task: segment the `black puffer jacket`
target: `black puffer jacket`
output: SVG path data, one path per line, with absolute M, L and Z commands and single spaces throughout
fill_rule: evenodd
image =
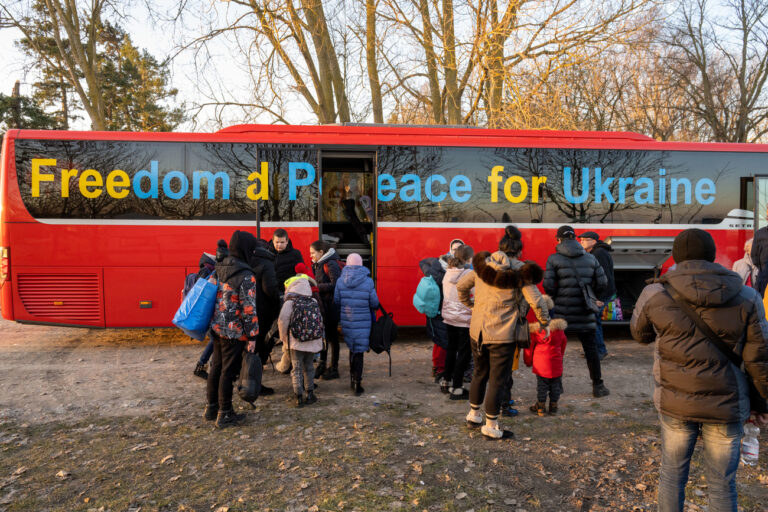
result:
M 341 275 L 341 268 L 339 262 L 339 256 L 332 247 L 321 261 L 312 264 L 312 269 L 320 297 L 327 315 L 333 315 L 331 320 L 337 320 L 338 314 L 338 309 L 333 300 L 336 283 Z
M 594 331 L 596 327 L 596 321 L 594 313 L 587 309 L 582 290 L 578 283 L 577 279 L 591 286 L 598 297 L 602 295 L 607 285 L 607 279 L 601 266 L 595 257 L 587 253 L 575 239 L 565 239 L 556 246 L 556 252 L 548 257 L 543 282 L 543 287 L 546 293 L 553 299 L 555 306 L 552 316 L 556 318 L 565 318 L 568 324 L 568 331 Z
M 293 248 L 290 238 L 286 248 L 283 252 L 277 252 L 271 240 L 269 243 L 269 250 L 275 257 L 274 265 L 280 291 L 283 294 L 285 280 L 295 275 L 295 265 L 304 261 L 300 251 Z
M 745 376 L 698 329 L 667 292 L 662 283 L 669 282 L 723 341 L 742 355 L 747 370 L 761 394 L 768 398 L 768 325 L 761 299 L 756 291 L 742 285 L 740 276 L 718 264 L 700 260 L 679 262 L 675 270 L 669 272 L 645 288 L 636 303 L 630 326 L 633 337 L 640 342 L 648 343 L 656 341 L 654 372 L 655 386 L 654 401 L 660 413 L 684 420 L 715 423 L 743 422 L 749 414 L 749 404 Z
M 263 247 L 256 247 L 253 252 L 248 257 L 248 262 L 252 270 L 257 283 L 257 310 L 263 325 L 269 327 L 279 314 L 280 308 L 280 292 L 274 266 L 275 256 L 270 251 Z
M 613 251 L 612 247 L 603 241 L 597 241 L 590 252 L 598 261 L 603 269 L 607 279 L 607 287 L 602 293 L 597 295 L 598 299 L 604 302 L 606 302 L 616 295 L 617 291 L 615 283 L 614 272 L 614 266 L 612 257 L 610 253 Z

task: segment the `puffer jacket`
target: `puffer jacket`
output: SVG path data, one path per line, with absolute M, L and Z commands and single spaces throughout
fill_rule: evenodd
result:
M 368 350 L 371 324 L 372 320 L 372 310 L 379 307 L 379 302 L 373 281 L 370 277 L 370 272 L 366 267 L 346 265 L 342 270 L 341 277 L 337 283 L 334 293 L 334 301 L 340 308 L 340 321 L 345 342 L 352 353 L 364 352 Z
M 578 279 L 585 284 L 590 284 L 597 298 L 602 295 L 607 285 L 607 279 L 602 267 L 594 256 L 586 252 L 580 244 L 575 239 L 567 239 L 560 242 L 556 247 L 556 252 L 548 257 L 543 282 L 543 287 L 546 293 L 552 297 L 555 305 L 553 313 L 553 317 L 566 319 L 569 331 L 596 331 L 596 319 L 594 313 L 587 309 L 582 290 L 578 283 Z
M 718 264 L 700 260 L 691 260 L 679 263 L 676 268 L 645 287 L 636 304 L 630 325 L 633 338 L 644 343 L 656 342 L 654 369 L 655 390 L 654 399 L 657 410 L 663 414 L 683 420 L 714 423 L 744 422 L 750 413 L 746 377 L 695 325 L 667 292 L 662 284 L 669 282 L 721 339 L 743 357 L 746 370 L 750 375 L 762 397 L 768 397 L 768 327 L 761 298 L 755 290 L 742 285 L 740 276 Z
M 254 274 L 257 284 L 257 311 L 264 324 L 269 327 L 277 316 L 280 309 L 280 290 L 278 286 L 274 265 L 275 257 L 270 251 L 262 247 L 256 247 L 252 253 L 248 255 L 248 262 Z
M 597 241 L 590 252 L 597 260 L 600 264 L 605 274 L 607 281 L 606 287 L 601 294 L 597 295 L 598 299 L 604 302 L 608 302 L 616 295 L 617 291 L 615 283 L 613 258 L 610 253 L 614 250 L 610 245 L 602 241 Z
M 459 299 L 458 292 L 456 286 L 461 278 L 472 270 L 468 268 L 449 268 L 446 272 L 443 281 L 443 298 L 442 317 L 445 324 L 457 327 L 469 327 L 473 310 L 463 304 Z
M 550 323 L 550 337 L 544 337 L 545 332 L 542 331 L 539 323 L 529 323 L 531 343 L 530 347 L 524 350 L 524 361 L 527 366 L 532 366 L 533 373 L 544 378 L 555 378 L 563 376 L 563 362 L 567 341 L 567 337 L 564 332 L 567 327 L 567 322 L 563 319 L 553 319 Z
M 259 332 L 256 302 L 257 290 L 257 283 L 249 265 L 243 261 L 232 256 L 227 256 L 221 262 L 217 262 L 214 273 L 209 277 L 209 282 L 216 283 L 217 278 L 219 283 L 215 308 L 211 324 L 211 328 L 215 334 L 224 339 L 246 341 L 255 339 Z
M 290 331 L 290 321 L 293 310 L 294 304 L 292 296 L 300 295 L 306 297 L 312 297 L 310 281 L 306 278 L 300 278 L 292 281 L 287 285 L 285 295 L 285 301 L 279 314 L 278 323 L 280 339 L 284 344 L 292 350 L 314 353 L 319 352 L 323 349 L 323 338 L 306 341 L 300 341 L 293 336 Z
M 282 252 L 278 252 L 274 247 L 273 241 L 269 241 L 269 250 L 275 257 L 274 265 L 279 288 L 282 292 L 284 289 L 284 282 L 295 274 L 295 265 L 304 261 L 301 252 L 293 247 L 291 240 L 289 238 L 286 248 Z
M 430 276 L 434 279 L 441 291 L 440 306 L 442 306 L 443 295 L 442 290 L 442 282 L 448 268 L 448 264 L 447 262 L 450 255 L 441 255 L 443 256 L 427 258 L 420 261 L 419 266 L 424 276 Z
M 542 325 L 548 325 L 550 318 L 544 299 L 536 285 L 542 278 L 542 269 L 535 263 L 510 259 L 505 253 L 498 251 L 492 254 L 485 252 L 477 253 L 473 259 L 473 270 L 464 275 L 457 285 L 459 300 L 468 307 L 472 308 L 470 327 L 470 337 L 485 344 L 500 344 L 513 343 L 514 328 L 519 315 L 526 316 L 531 307 Z M 473 287 L 475 290 L 473 303 L 469 294 Z
M 326 316 L 333 315 L 332 320 L 338 321 L 338 309 L 334 304 L 334 291 L 338 280 L 341 275 L 341 268 L 339 262 L 339 257 L 334 248 L 330 248 L 318 262 L 312 264 L 312 271 L 314 274 L 320 296 L 323 302 L 323 306 Z

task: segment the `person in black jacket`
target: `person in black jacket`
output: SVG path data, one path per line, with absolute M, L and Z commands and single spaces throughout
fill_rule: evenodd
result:
M 599 235 L 593 231 L 583 232 L 578 238 L 580 243 L 585 250 L 596 258 L 602 267 L 608 281 L 607 287 L 601 294 L 597 295 L 599 301 L 600 311 L 595 314 L 596 322 L 595 341 L 599 358 L 602 361 L 607 354 L 607 349 L 604 340 L 602 324 L 602 315 L 607 303 L 615 298 L 617 291 L 615 283 L 613 260 L 610 253 L 613 250 L 611 246 L 599 239 Z
M 295 275 L 295 264 L 304 262 L 301 252 L 293 247 L 286 230 L 279 227 L 274 233 L 271 241 L 269 249 L 275 256 L 274 265 L 280 293 L 284 294 L 285 280 Z
M 754 289 L 744 286 L 739 275 L 714 262 L 716 251 L 714 240 L 708 232 L 698 229 L 686 229 L 674 239 L 672 254 L 677 266 L 644 288 L 636 303 L 630 323 L 633 338 L 643 343 L 656 342 L 653 373 L 655 383 L 654 400 L 661 422 L 661 461 L 658 501 L 660 511 L 683 511 L 689 468 L 697 439 L 701 437 L 705 447 L 701 452 L 706 459 L 709 511 L 737 510 L 736 474 L 738 466 L 743 424 L 750 415 L 750 408 L 765 404 L 750 404 L 746 376 L 713 341 L 709 339 L 673 297 L 689 306 L 693 312 L 729 349 L 741 354 L 746 370 L 762 398 L 768 398 L 768 325 L 760 296 Z M 768 413 L 763 409 L 755 411 L 756 424 L 768 423 Z
M 320 352 L 320 361 L 315 371 L 315 379 L 331 380 L 339 378 L 338 364 L 339 358 L 339 336 L 338 332 L 339 316 L 339 310 L 333 299 L 336 284 L 341 274 L 341 268 L 338 255 L 333 247 L 325 241 L 317 240 L 310 245 L 310 256 L 312 260 L 312 269 L 322 303 L 327 347 Z M 329 369 L 327 365 L 327 359 L 328 347 L 331 352 L 331 362 Z
M 575 231 L 569 226 L 561 226 L 557 231 L 556 237 L 558 242 L 555 254 L 550 255 L 547 260 L 543 283 L 544 290 L 553 300 L 555 305 L 553 318 L 565 318 L 568 324 L 567 332 L 574 334 L 578 337 L 582 345 L 593 386 L 593 396 L 598 398 L 609 395 L 609 391 L 603 383 L 599 358 L 595 344 L 596 321 L 594 312 L 588 308 L 580 282 L 585 286 L 590 285 L 597 296 L 603 293 L 607 286 L 607 279 L 601 266 L 595 257 L 585 251 L 576 239 Z
M 433 365 L 432 370 L 432 375 L 436 382 L 440 383 L 441 391 L 448 393 L 448 382 L 444 375 L 446 354 L 446 350 L 448 346 L 448 341 L 447 328 L 439 312 L 436 316 L 431 318 L 426 317 L 426 325 L 428 333 L 433 341 L 432 361 Z M 434 257 L 426 258 L 420 261 L 419 266 L 424 276 L 431 276 L 439 287 L 440 291 L 440 300 L 439 311 L 442 309 L 443 295 L 442 286 L 442 282 L 448 268 L 448 262 L 451 255 L 447 254 L 439 257 Z
M 256 339 L 257 344 L 256 350 L 263 364 L 267 364 L 268 359 L 274 346 L 275 340 L 266 338 L 270 328 L 277 319 L 281 305 L 279 288 L 274 265 L 275 257 L 269 250 L 269 242 L 257 238 L 254 250 L 247 257 L 257 283 L 257 294 L 256 301 L 260 324 L 263 326 Z M 266 386 L 262 382 L 260 395 L 270 395 L 274 393 L 273 388 Z

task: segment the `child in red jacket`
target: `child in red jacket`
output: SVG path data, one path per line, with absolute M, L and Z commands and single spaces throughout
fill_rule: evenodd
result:
M 533 372 L 537 377 L 537 402 L 530 407 L 531 411 L 541 416 L 545 416 L 547 395 L 549 395 L 549 414 L 556 414 L 558 407 L 557 403 L 562 392 L 563 358 L 567 342 L 565 331 L 567 323 L 563 318 L 552 319 L 549 325 L 549 336 L 543 331 L 538 323 L 529 323 L 531 346 L 524 351 L 524 359 L 526 366 L 533 366 Z

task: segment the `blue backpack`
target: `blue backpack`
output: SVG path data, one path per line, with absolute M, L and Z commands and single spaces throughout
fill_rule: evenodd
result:
M 420 312 L 430 318 L 437 316 L 439 312 L 440 298 L 440 289 L 432 276 L 424 276 L 419 283 L 416 292 L 413 297 L 413 306 Z
M 184 332 L 191 337 L 198 340 L 204 340 L 210 324 L 214 311 L 218 289 L 218 278 L 214 284 L 206 278 L 199 278 L 188 292 L 174 316 L 172 322 Z

